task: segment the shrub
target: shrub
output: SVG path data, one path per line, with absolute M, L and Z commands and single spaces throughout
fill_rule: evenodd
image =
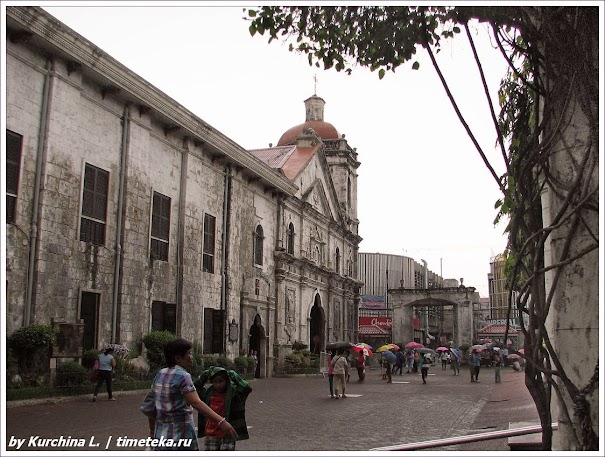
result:
M 237 370 L 243 372 L 243 371 L 248 369 L 248 357 L 246 356 L 239 356 L 234 359 L 234 363 Z
M 253 357 L 249 356 L 247 358 L 248 370 L 251 371 L 255 369 L 256 362 Z
M 57 386 L 64 387 L 78 386 L 87 382 L 88 374 L 88 370 L 80 364 L 72 361 L 73 362 L 68 362 L 62 365 L 57 368 Z
M 292 346 L 292 350 L 295 351 L 301 351 L 308 348 L 308 345 L 303 342 L 299 341 L 295 341 Z
M 218 366 L 231 370 L 235 368 L 235 364 L 231 360 L 226 357 L 222 356 L 217 357 L 217 362 Z
M 94 349 L 89 349 L 83 353 L 82 360 L 82 366 L 89 370 L 93 368 L 95 361 L 100 353 L 98 350 Z
M 204 356 L 203 354 L 203 369 L 207 369 L 211 366 L 219 366 L 218 357 L 214 355 L 205 354 Z
M 21 328 L 14 332 L 9 339 L 9 344 L 15 349 L 20 352 L 25 351 L 30 351 L 50 345 L 56 340 L 56 335 L 51 326 L 42 324 L 32 324 Z
M 467 343 L 462 343 L 464 344 L 459 345 L 458 349 L 459 349 L 461 353 L 463 353 L 467 352 L 471 345 Z
M 153 331 L 143 337 L 143 342 L 147 350 L 147 359 L 152 370 L 167 366 L 164 354 L 164 344 L 172 340 L 177 339 L 175 335 L 167 331 Z

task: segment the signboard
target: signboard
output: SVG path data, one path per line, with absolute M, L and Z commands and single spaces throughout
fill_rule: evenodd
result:
M 390 330 L 392 327 L 392 317 L 359 317 L 359 326 L 368 326 L 373 325 L 385 330 Z
M 386 309 L 385 297 L 381 295 L 362 295 L 361 298 L 361 307 L 367 309 Z

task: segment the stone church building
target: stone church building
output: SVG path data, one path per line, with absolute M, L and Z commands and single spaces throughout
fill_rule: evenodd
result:
M 6 7 L 6 330 L 8 336 L 23 325 L 56 321 L 84 324 L 83 350 L 111 342 L 140 348 L 142 336 L 153 330 L 168 330 L 188 340 L 200 342 L 205 353 L 222 353 L 231 358 L 255 349 L 260 356 L 261 376 L 270 376 L 295 341 L 302 341 L 317 353 L 331 340 L 356 340 L 360 282 L 357 277 L 358 231 L 357 206 L 357 154 L 335 127 L 324 120 L 324 100 L 315 94 L 305 101 L 305 122 L 286 130 L 275 147 L 248 151 L 38 7 Z

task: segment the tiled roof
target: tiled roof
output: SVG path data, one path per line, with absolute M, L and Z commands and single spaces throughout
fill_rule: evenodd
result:
M 286 177 L 292 180 L 303 170 L 320 147 L 322 143 L 319 143 L 312 147 L 299 147 L 295 145 L 279 146 L 271 148 L 249 150 L 250 153 L 274 169 L 280 169 Z
M 478 331 L 478 334 L 504 334 L 506 330 L 506 324 L 490 324 L 483 328 Z M 519 329 L 511 326 L 508 331 L 509 334 L 515 334 L 519 333 Z
M 369 335 L 388 335 L 391 334 L 387 331 L 375 325 L 361 325 L 360 324 L 358 333 L 360 334 Z
M 335 127 L 331 124 L 322 120 L 308 120 L 308 121 L 293 127 L 284 133 L 278 142 L 278 146 L 279 146 L 295 142 L 297 137 L 307 128 L 312 128 L 319 135 L 322 140 L 331 139 L 338 139 L 340 136 Z
M 287 146 L 283 146 L 261 149 L 250 150 L 249 152 L 272 168 L 281 168 L 296 149 L 296 145 L 289 145 Z

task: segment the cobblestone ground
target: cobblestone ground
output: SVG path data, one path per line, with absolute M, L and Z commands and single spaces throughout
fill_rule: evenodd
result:
M 523 373 L 502 369 L 502 384 L 495 384 L 493 369 L 481 369 L 480 383 L 470 383 L 469 370 L 463 370 L 460 376 L 452 376 L 451 370 L 442 371 L 437 365 L 429 371 L 428 383 L 424 386 L 418 374 L 395 375 L 392 384 L 382 381 L 379 370 L 369 370 L 364 383 L 356 383 L 356 372 L 352 372 L 352 381 L 347 388 L 348 398 L 336 400 L 329 398 L 328 381 L 320 376 L 283 378 L 255 379 L 251 381 L 253 390 L 247 403 L 247 419 L 251 438 L 237 443 L 237 451 L 367 451 L 373 448 L 508 428 L 509 422 L 537 420 L 537 412 L 523 382 Z M 138 410 L 144 393 L 117 393 L 115 403 L 104 400 L 92 403 L 89 396 L 63 401 L 28 402 L 6 405 L 6 445 L 8 450 L 16 450 L 10 443 L 18 438 L 26 440 L 20 450 L 139 450 L 144 450 L 142 446 L 119 447 L 118 438 L 145 438 L 147 434 L 147 420 Z M 508 451 L 506 438 L 447 447 L 439 450 L 474 451 Z M 30 442 L 31 437 L 57 438 L 61 436 L 84 440 L 81 448 L 40 446 L 40 441 Z

